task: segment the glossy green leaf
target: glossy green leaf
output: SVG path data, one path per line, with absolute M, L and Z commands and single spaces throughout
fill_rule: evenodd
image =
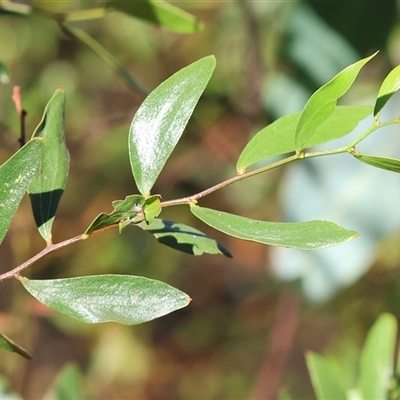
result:
M 307 102 L 300 117 L 296 130 L 295 143 L 296 150 L 300 151 L 306 147 L 309 147 L 309 142 L 315 132 L 316 128 L 326 120 L 333 112 L 337 104 L 337 100 L 345 94 L 349 90 L 361 69 L 375 54 L 363 59 L 347 67 L 339 73 L 330 81 L 317 90 L 310 98 Z
M 31 359 L 32 358 L 30 354 L 24 349 L 9 338 L 7 336 L 0 332 L 0 348 L 7 351 L 16 353 L 27 359 Z
M 151 189 L 170 155 L 178 142 L 195 107 L 209 80 L 215 67 L 215 60 L 214 56 L 208 56 L 180 70 L 157 87 L 145 100 L 139 108 L 134 117 L 129 131 L 129 151 L 130 161 L 134 177 L 140 193 L 145 196 L 149 195 Z
M 64 125 L 65 93 L 63 89 L 58 88 L 46 106 L 43 117 L 41 121 L 33 134 L 33 138 L 43 138 L 43 149 L 40 164 L 29 187 L 29 195 L 36 224 L 41 235 L 47 243 L 52 243 L 52 227 L 58 205 L 65 188 L 69 170 L 69 153 L 65 142 Z
M 143 323 L 162 316 L 188 305 L 191 299 L 188 295 L 162 282 L 146 278 L 127 275 L 98 275 L 73 278 L 50 280 L 31 280 L 21 277 L 19 279 L 29 293 L 39 301 L 55 311 L 83 322 L 93 324 L 107 322 L 116 322 L 127 325 L 133 325 Z
M 374 109 L 374 116 L 376 116 L 382 109 L 388 101 L 400 88 L 400 65 L 391 71 L 388 75 L 384 80 L 379 90 L 377 98 Z
M 309 352 L 306 356 L 307 365 L 310 375 L 312 384 L 318 400 L 325 400 L 329 399 L 342 400 L 348 400 L 345 392 L 331 370 L 330 367 L 325 358 L 317 354 Z
M 386 157 L 368 155 L 360 153 L 354 153 L 353 155 L 359 160 L 365 163 L 378 168 L 400 173 L 400 160 L 392 158 Z
M 143 0 L 139 2 L 134 2 L 127 0 L 108 0 L 107 6 L 124 12 L 134 17 L 164 28 L 177 32 L 184 33 L 191 33 L 199 31 L 204 27 L 197 19 L 197 18 L 181 9 L 170 4 L 162 0 Z
M 313 250 L 336 245 L 355 238 L 359 236 L 357 232 L 347 230 L 331 222 L 325 221 L 313 221 L 298 223 L 267 222 L 255 220 L 219 211 L 194 205 L 191 205 L 191 210 L 194 215 L 208 225 L 228 235 L 241 239 L 271 245 L 289 247 L 307 250 Z
M 148 93 L 146 89 L 142 87 L 138 81 L 117 61 L 113 55 L 108 52 L 102 45 L 84 31 L 78 27 L 69 25 L 64 23 L 62 26 L 65 31 L 83 43 L 87 46 L 105 61 L 111 68 L 127 86 L 133 89 L 146 96 Z
M 386 399 L 393 373 L 394 356 L 396 332 L 397 328 L 396 320 L 394 316 L 389 314 L 382 314 L 374 324 L 368 333 L 367 338 L 362 351 L 360 362 L 360 371 L 359 388 L 364 399 Z
M 30 184 L 39 165 L 42 151 L 42 139 L 35 139 L 30 141 L 17 152 L 8 160 L 4 164 L 0 166 L 0 243 L 2 242 L 20 203 Z
M 138 225 L 142 229 L 154 235 L 158 242 L 182 252 L 194 255 L 201 255 L 205 253 L 212 254 L 222 254 L 228 257 L 232 257 L 229 251 L 215 240 L 209 237 L 202 232 L 192 227 L 176 222 L 163 219 L 154 219 L 154 221 L 149 225 L 143 222 Z
M 6 66 L 3 62 L 0 61 L 0 83 L 5 84 L 9 83 L 10 79 L 9 74 L 9 72 Z
M 105 228 L 111 225 L 116 225 L 121 222 L 138 223 L 144 220 L 145 216 L 143 212 L 143 207 L 146 200 L 142 195 L 131 195 L 122 200 L 117 200 L 112 203 L 114 210 L 109 214 L 103 213 L 99 214 L 87 229 L 85 233 L 86 235 L 90 235 L 95 231 Z
M 237 171 L 242 174 L 248 167 L 269 157 L 275 156 L 295 151 L 295 140 L 296 128 L 302 112 L 298 112 L 280 118 L 257 133 L 246 146 L 240 156 L 237 163 Z M 344 136 L 351 132 L 357 125 L 362 120 L 372 113 L 372 106 L 338 106 L 328 118 L 320 125 L 316 129 L 314 134 L 307 144 L 307 147 L 315 146 Z
M 63 367 L 56 377 L 54 382 L 42 400 L 80 400 L 85 398 L 81 390 L 80 385 L 81 376 L 80 372 L 78 368 L 75 364 L 70 363 Z

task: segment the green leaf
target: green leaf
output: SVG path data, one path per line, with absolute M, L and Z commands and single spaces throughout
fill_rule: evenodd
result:
M 378 168 L 400 173 L 400 160 L 392 158 L 386 157 L 368 155 L 356 152 L 352 154 L 359 160 L 365 163 Z
M 379 90 L 377 98 L 374 109 L 374 116 L 376 116 L 382 109 L 388 101 L 400 88 L 400 64 L 390 72 L 383 82 Z
M 306 147 L 309 147 L 308 143 L 314 134 L 317 127 L 321 124 L 331 115 L 335 108 L 338 100 L 341 97 L 349 90 L 361 69 L 376 53 L 355 63 L 347 67 L 339 73 L 330 81 L 317 90 L 310 98 L 306 104 L 301 115 L 296 129 L 295 146 L 297 151 L 300 151 Z
M 144 101 L 134 116 L 129 133 L 129 151 L 130 161 L 134 177 L 140 193 L 145 196 L 149 195 L 151 189 L 170 155 L 178 142 L 195 107 L 209 80 L 215 67 L 215 60 L 214 56 L 208 56 L 180 70 L 157 87 Z
M 259 221 L 211 209 L 201 207 L 194 205 L 190 205 L 191 212 L 198 218 L 213 228 L 231 236 L 241 239 L 271 245 L 289 247 L 307 250 L 313 250 L 336 245 L 355 238 L 359 236 L 357 232 L 347 230 L 331 222 L 325 221 L 313 221 L 298 223 L 289 223 L 269 222 Z
M 143 323 L 165 315 L 188 305 L 191 300 L 188 295 L 162 282 L 146 278 L 127 275 L 101 275 L 51 280 L 31 280 L 21 277 L 19 279 L 29 293 L 39 301 L 54 310 L 82 322 L 91 324 L 107 322 L 116 322 L 127 325 L 133 325 Z
M 0 166 L 0 243 L 2 242 L 20 203 L 30 184 L 38 167 L 42 151 L 42 139 L 35 139 L 30 141 L 17 152 L 8 160 L 4 164 Z
M 192 227 L 176 222 L 163 219 L 154 219 L 154 221 L 149 225 L 143 222 L 138 225 L 142 229 L 154 235 L 159 242 L 165 245 L 185 253 L 196 255 L 202 255 L 203 253 L 214 254 L 222 254 L 228 257 L 232 257 L 229 251 L 215 240 L 209 237 L 202 232 Z
M 80 388 L 80 381 L 81 376 L 80 372 L 78 368 L 75 364 L 70 363 L 63 367 L 56 377 L 54 382 L 50 389 L 43 398 L 43 400 L 76 400 L 85 399 Z
M 393 372 L 394 355 L 396 332 L 396 320 L 394 316 L 389 314 L 384 314 L 379 317 L 370 330 L 363 348 L 360 361 L 360 371 L 359 388 L 364 399 L 386 399 L 390 384 Z
M 317 399 L 322 400 L 332 399 L 339 400 L 346 400 L 347 398 L 346 394 L 331 370 L 330 367 L 325 358 L 317 354 L 310 352 L 306 356 L 307 365 L 310 375 L 313 387 L 317 397 Z
M 136 224 L 145 220 L 150 221 L 156 217 L 161 210 L 160 203 L 160 195 L 155 195 L 145 198 L 140 195 L 131 195 L 122 200 L 117 200 L 112 203 L 114 210 L 109 214 L 103 213 L 99 214 L 87 229 L 85 233 L 88 236 L 95 231 L 108 227 L 108 226 L 120 224 L 120 232 L 128 225 L 132 223 Z
M 5 335 L 4 334 L 0 332 L 0 348 L 7 351 L 16 353 L 27 359 L 31 359 L 32 358 L 30 354 L 24 349 L 20 346 L 18 345 Z
M 25 16 L 29 15 L 32 11 L 32 9 L 30 5 L 7 0 L 0 0 L 0 15 L 4 14 L 7 15 L 9 14 L 15 16 Z
M 295 140 L 296 128 L 302 112 L 298 112 L 280 118 L 257 133 L 246 146 L 239 158 L 237 164 L 237 171 L 242 174 L 248 167 L 269 157 L 275 156 L 295 151 Z M 362 120 L 372 113 L 372 106 L 338 106 L 328 118 L 320 125 L 316 129 L 314 134 L 307 144 L 307 147 L 315 146 L 344 136 L 351 132 L 357 125 Z
M 0 83 L 5 84 L 9 83 L 10 79 L 8 70 L 4 63 L 0 61 Z
M 133 2 L 129 0 L 111 0 L 107 2 L 107 6 L 124 12 L 134 17 L 156 25 L 176 32 L 185 33 L 192 33 L 202 30 L 203 26 L 197 19 L 197 18 L 181 9 L 163 1 L 164 0 L 143 0 L 139 2 Z
M 84 31 L 78 27 L 74 27 L 68 24 L 64 23 L 62 27 L 66 32 L 74 37 L 83 43 L 87 46 L 105 61 L 111 68 L 127 86 L 137 91 L 145 96 L 148 94 L 147 90 L 140 85 L 136 80 L 103 46 Z
M 52 243 L 52 227 L 58 205 L 65 188 L 69 169 L 69 154 L 65 143 L 64 126 L 65 94 L 64 89 L 57 89 L 45 108 L 43 117 L 32 137 L 43 139 L 43 149 L 40 164 L 29 187 L 29 195 L 36 224 L 41 235 L 47 243 Z

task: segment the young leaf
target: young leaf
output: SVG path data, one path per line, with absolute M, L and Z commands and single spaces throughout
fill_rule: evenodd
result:
M 310 375 L 313 387 L 318 400 L 334 399 L 337 400 L 348 400 L 344 389 L 340 385 L 336 377 L 335 377 L 330 369 L 329 365 L 323 357 L 317 354 L 309 352 L 306 356 L 307 365 Z
M 172 5 L 161 0 L 143 0 L 140 2 L 125 1 L 117 0 L 109 0 L 107 3 L 107 7 L 111 7 L 124 12 L 135 17 L 156 25 L 176 32 L 185 33 L 191 33 L 199 31 L 203 28 L 203 25 L 192 15 L 179 8 Z
M 400 160 L 392 158 L 386 157 L 368 155 L 360 153 L 354 153 L 353 155 L 359 160 L 365 163 L 378 168 L 400 173 Z
M 5 84 L 9 83 L 10 79 L 8 70 L 4 63 L 3 64 L 0 60 L 0 83 Z
M 160 203 L 160 195 L 154 195 L 147 198 L 147 199 L 140 195 L 131 195 L 122 200 L 117 200 L 112 203 L 114 210 L 109 214 L 103 213 L 99 214 L 87 229 L 85 233 L 88 236 L 95 231 L 108 227 L 108 226 L 122 223 L 123 226 L 120 225 L 120 231 L 126 226 L 132 223 L 138 223 L 145 220 L 150 221 L 156 217 L 161 210 Z
M 18 345 L 5 335 L 4 334 L 0 332 L 0 348 L 7 351 L 12 352 L 18 353 L 18 354 L 27 359 L 31 359 L 32 358 L 30 354 L 24 349 L 20 346 Z
M 317 127 L 327 119 L 331 115 L 335 108 L 338 100 L 341 97 L 349 90 L 361 69 L 376 53 L 355 63 L 349 66 L 340 72 L 330 81 L 317 90 L 310 98 L 307 102 L 300 117 L 296 130 L 295 145 L 297 151 L 300 151 L 306 147 L 309 147 L 308 143 L 310 139 L 314 134 Z
M 182 224 L 176 222 L 163 219 L 154 219 L 153 223 L 147 224 L 143 222 L 137 225 L 144 230 L 154 235 L 158 242 L 182 252 L 194 255 L 202 255 L 203 253 L 214 254 L 222 254 L 228 257 L 233 257 L 228 250 L 216 241 L 195 228 Z
M 400 64 L 390 72 L 383 82 L 379 90 L 377 98 L 374 109 L 374 116 L 376 116 L 382 109 L 388 101 L 400 88 Z
M 30 141 L 17 152 L 8 160 L 4 164 L 0 166 L 0 243 L 2 242 L 20 203 L 30 184 L 38 167 L 41 156 L 43 143 L 41 139 L 35 139 Z
M 250 166 L 269 157 L 289 153 L 295 151 L 295 139 L 296 127 L 302 112 L 298 112 L 280 118 L 257 133 L 246 146 L 240 156 L 237 163 L 237 172 L 242 173 Z M 316 129 L 314 134 L 307 144 L 307 147 L 315 146 L 344 136 L 351 132 L 357 125 L 362 120 L 372 113 L 372 106 L 338 106 L 328 118 L 320 125 Z
M 59 87 L 55 92 L 46 107 L 41 121 L 33 134 L 33 138 L 43 138 L 43 149 L 40 164 L 29 187 L 29 195 L 36 224 L 41 235 L 47 243 L 52 243 L 52 226 L 58 205 L 65 188 L 69 169 L 69 154 L 65 143 L 64 126 L 65 94 L 64 90 Z
M 130 161 L 135 181 L 141 194 L 148 196 L 152 187 L 181 136 L 192 113 L 211 76 L 215 66 L 215 60 L 214 56 L 208 56 L 180 70 L 157 87 L 144 101 L 134 116 L 129 133 L 129 151 Z
M 364 399 L 386 399 L 393 373 L 394 356 L 396 332 L 396 320 L 394 316 L 389 314 L 382 314 L 374 324 L 368 333 L 366 341 L 362 351 L 360 362 L 360 371 L 359 388 Z
M 146 278 L 127 275 L 101 275 L 51 280 L 30 280 L 21 276 L 19 279 L 29 293 L 39 301 L 55 311 L 83 322 L 91 324 L 107 322 L 116 322 L 127 325 L 133 325 L 143 323 L 165 315 L 188 305 L 191 300 L 188 295 L 162 282 Z
M 191 212 L 198 218 L 215 229 L 237 238 L 270 245 L 289 247 L 307 250 L 314 250 L 336 245 L 355 238 L 359 236 L 357 232 L 347 230 L 331 222 L 325 221 L 313 221 L 298 223 L 289 223 L 267 222 L 255 220 L 207 208 L 200 207 L 196 205 L 190 205 Z

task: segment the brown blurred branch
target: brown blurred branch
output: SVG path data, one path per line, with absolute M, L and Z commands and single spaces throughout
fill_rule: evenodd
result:
M 26 133 L 25 120 L 27 113 L 22 107 L 22 103 L 21 88 L 20 86 L 14 86 L 13 91 L 12 99 L 15 105 L 16 110 L 20 120 L 20 137 L 18 140 L 19 143 L 21 148 L 26 142 Z
M 250 398 L 253 400 L 272 400 L 277 399 L 286 363 L 292 348 L 298 322 L 300 306 L 300 299 L 298 295 L 293 293 L 287 293 L 282 296 L 276 309 L 274 325 L 271 333 L 269 347 L 263 363 L 260 370 L 254 390 Z

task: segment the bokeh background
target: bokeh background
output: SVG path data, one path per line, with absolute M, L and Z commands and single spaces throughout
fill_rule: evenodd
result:
M 311 163 L 296 164 L 243 181 L 202 199 L 202 205 L 258 219 L 295 221 L 326 218 L 360 232 L 356 247 L 335 247 L 328 253 L 289 253 L 222 235 L 194 219 L 186 207 L 173 207 L 163 210 L 163 217 L 197 227 L 230 249 L 234 259 L 217 256 L 189 256 L 158 244 L 151 236 L 133 227 L 122 232 L 109 231 L 50 255 L 27 270 L 25 275 L 39 279 L 106 273 L 134 274 L 162 280 L 184 291 L 194 299 L 189 307 L 147 324 L 132 327 L 110 324 L 88 326 L 52 312 L 32 298 L 17 281 L 3 281 L 0 290 L 0 329 L 33 354 L 32 362 L 2 350 L 0 357 L 0 375 L 10 390 L 26 399 L 42 399 L 62 367 L 73 361 L 81 372 L 80 383 L 87 399 L 274 399 L 284 389 L 295 399 L 315 398 L 303 355 L 309 350 L 325 354 L 337 362 L 338 372 L 347 386 L 354 385 L 359 354 L 368 328 L 383 311 L 400 317 L 400 206 L 400 176 L 388 171 L 377 176 L 371 167 L 363 169 L 354 161 L 324 158 Z M 154 188 L 166 200 L 193 194 L 235 174 L 236 159 L 247 142 L 260 129 L 282 115 L 301 110 L 310 94 L 349 64 L 380 49 L 380 53 L 365 68 L 342 104 L 373 104 L 382 79 L 400 60 L 399 4 L 395 1 L 203 1 L 170 1 L 203 21 L 204 30 L 190 34 L 175 33 L 152 25 L 121 12 L 109 13 L 107 17 L 74 23 L 98 41 L 148 92 L 180 68 L 206 55 L 215 54 L 218 66 L 181 140 Z M 139 91 L 128 87 L 100 56 L 65 32 L 47 14 L 102 6 L 100 1 L 49 2 L 31 1 L 35 12 L 25 17 L 0 14 L 0 60 L 9 68 L 10 82 L 0 85 L 0 159 L 2 163 L 18 149 L 19 121 L 12 99 L 13 86 L 21 85 L 23 106 L 28 112 L 26 123 L 29 136 L 39 122 L 45 105 L 59 85 L 66 88 L 66 134 L 71 157 L 70 177 L 54 224 L 54 242 L 81 234 L 99 212 L 111 212 L 111 202 L 137 192 L 131 173 L 127 150 L 128 129 L 132 118 L 145 96 Z M 0 250 L 0 271 L 5 272 L 39 252 L 45 246 L 33 222 L 29 202 L 25 199 Z M 400 147 L 398 128 L 391 129 L 367 144 L 371 153 L 380 148 L 386 156 L 398 154 Z M 398 98 L 388 104 L 387 119 L 400 115 Z

